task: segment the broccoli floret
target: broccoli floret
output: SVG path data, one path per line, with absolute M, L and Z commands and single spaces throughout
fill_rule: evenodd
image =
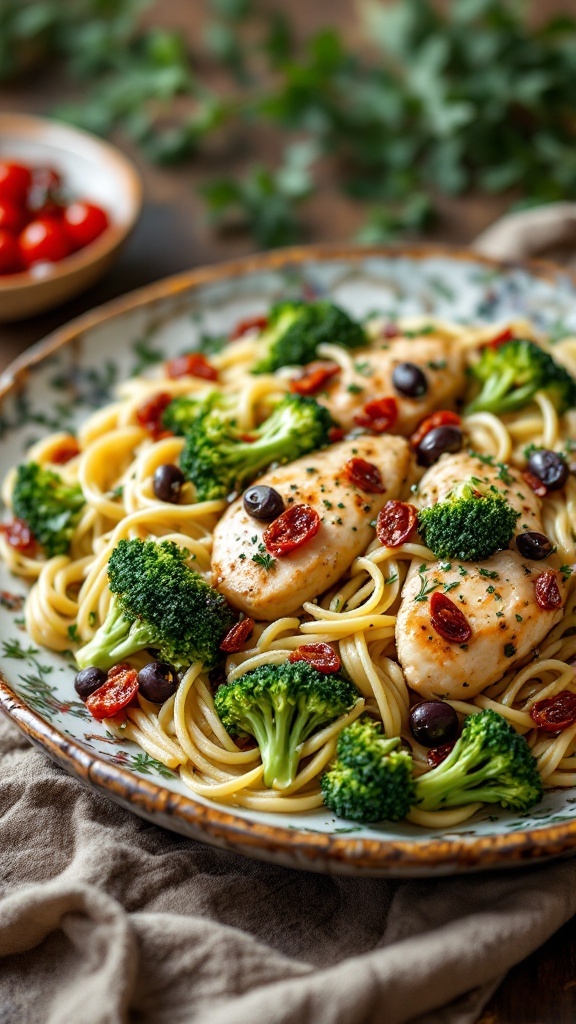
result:
M 301 365 L 307 364 L 316 358 L 318 346 L 325 343 L 336 344 L 348 349 L 360 347 L 369 344 L 368 339 L 362 327 L 348 316 L 342 309 L 327 300 L 308 303 L 291 301 L 282 302 L 273 306 L 270 312 L 267 325 L 258 340 L 258 349 L 261 355 L 252 372 L 257 374 L 274 371 L 284 366 Z
M 172 400 L 162 415 L 162 423 L 165 428 L 178 436 L 184 436 L 190 428 L 192 424 L 204 407 L 204 398 L 193 398 L 186 396 L 179 396 Z
M 478 802 L 496 804 L 518 811 L 525 811 L 541 800 L 543 789 L 536 762 L 525 739 L 501 715 L 488 708 L 466 719 L 461 736 L 445 760 L 416 781 L 416 805 L 420 810 L 431 811 Z
M 571 375 L 537 344 L 530 340 L 514 339 L 495 348 L 485 347 L 478 362 L 472 368 L 472 374 L 481 385 L 481 390 L 465 410 L 469 413 L 484 411 L 501 414 L 521 409 L 530 402 L 538 391 L 544 391 L 549 395 L 560 413 L 576 405 L 576 382 Z
M 110 609 L 105 621 L 92 639 L 77 652 L 76 659 L 80 668 L 95 666 L 104 670 L 145 648 L 154 648 L 159 657 L 180 669 L 200 659 L 208 669 L 218 661 L 220 643 L 235 619 L 223 597 L 209 586 L 201 576 L 186 566 L 187 552 L 170 541 L 142 541 L 135 539 L 120 541 L 111 554 L 108 565 L 109 586 L 113 595 Z
M 519 515 L 499 492 L 494 493 L 479 481 L 474 478 L 459 484 L 444 500 L 418 512 L 418 528 L 423 540 L 437 558 L 451 558 L 463 561 L 480 561 L 507 547 L 511 539 Z
M 235 400 L 233 396 L 214 391 L 200 397 L 179 396 L 172 400 L 165 410 L 162 416 L 162 422 L 165 427 L 177 436 L 185 436 L 191 428 L 196 418 L 212 407 L 224 410 L 233 410 Z
M 227 414 L 214 405 L 195 419 L 187 435 L 179 463 L 186 477 L 194 483 L 199 501 L 211 500 L 223 497 L 250 482 L 266 467 L 274 462 L 286 463 L 324 446 L 329 442 L 329 431 L 333 423 L 329 412 L 313 399 L 297 395 L 287 395 L 276 407 L 272 413 L 254 433 L 254 441 L 249 441 Z
M 64 554 L 68 552 L 75 527 L 81 515 L 85 502 L 83 493 L 79 484 L 67 485 L 56 472 L 45 468 L 33 461 L 18 467 L 12 495 L 12 508 L 16 517 L 25 521 L 36 539 L 42 546 L 49 557 Z
M 257 739 L 264 768 L 264 783 L 279 790 L 288 787 L 296 776 L 302 743 L 316 730 L 344 713 L 354 705 L 358 695 L 353 683 L 336 674 L 324 675 L 306 661 L 275 664 L 267 663 L 245 674 L 235 681 L 222 686 L 216 691 L 215 702 L 216 709 L 226 729 L 232 734 L 249 734 Z
M 387 820 L 398 821 L 405 817 L 414 801 L 415 790 L 412 775 L 413 762 L 410 753 L 400 746 L 400 737 L 387 738 L 381 733 L 381 724 L 366 717 L 358 720 L 343 730 L 339 738 L 337 748 L 337 759 L 322 778 L 321 785 L 325 804 L 338 816 L 365 823 Z

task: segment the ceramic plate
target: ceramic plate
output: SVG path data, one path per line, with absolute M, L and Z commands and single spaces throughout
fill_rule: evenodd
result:
M 435 249 L 389 250 L 316 248 L 287 250 L 192 272 L 151 286 L 82 317 L 33 348 L 0 379 L 0 475 L 21 459 L 28 445 L 47 431 L 69 429 L 112 397 L 116 381 L 146 370 L 156 362 L 192 349 L 205 334 L 224 334 L 243 318 L 266 311 L 272 301 L 288 297 L 330 296 L 359 318 L 376 311 L 388 317 L 425 313 L 463 322 L 491 322 L 525 315 L 555 337 L 576 332 L 576 279 L 549 265 L 500 265 L 470 254 Z M 450 832 L 428 831 L 405 823 L 368 828 L 337 820 L 325 810 L 287 817 L 224 807 L 191 795 L 176 775 L 130 743 L 119 741 L 89 715 L 73 690 L 74 667 L 71 658 L 32 648 L 22 628 L 21 603 L 7 595 L 25 595 L 25 584 L 0 567 L 0 703 L 15 723 L 70 773 L 146 819 L 190 837 L 292 867 L 350 874 L 416 876 L 507 866 L 567 853 L 576 848 L 576 790 L 548 792 L 532 814 L 485 811 Z

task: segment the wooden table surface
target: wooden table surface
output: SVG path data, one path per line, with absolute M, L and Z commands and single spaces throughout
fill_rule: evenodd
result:
M 200 158 L 186 167 L 161 170 L 150 166 L 122 139 L 122 147 L 136 162 L 144 180 L 146 198 L 141 219 L 115 266 L 100 283 L 61 308 L 26 321 L 0 326 L 0 372 L 27 347 L 73 317 L 116 296 L 176 272 L 249 252 L 254 247 L 246 236 L 219 237 L 206 225 L 205 216 L 195 193 L 198 183 L 211 175 L 235 172 L 239 169 L 230 151 L 208 158 Z M 530 957 L 513 969 L 490 1001 L 479 1024 L 573 1024 L 576 1020 L 576 928 L 571 921 Z M 351 239 L 362 219 L 362 213 L 326 181 L 317 197 L 302 210 L 312 241 L 338 242 Z M 432 238 L 465 246 L 504 209 L 501 199 L 471 198 L 442 203 L 442 217 Z M 0 110 L 43 114 L 72 94 L 56 74 L 35 83 L 0 88 Z M 190 37 L 196 35 L 205 3 L 188 4 L 185 0 L 162 0 L 162 24 L 177 28 Z M 327 21 L 321 5 L 312 5 L 306 0 L 290 0 L 290 11 L 304 30 L 319 27 Z M 330 22 L 344 26 L 350 14 L 349 0 L 330 0 Z M 573 11 L 573 0 L 541 0 L 538 11 Z M 257 140 L 255 155 L 258 159 L 275 158 L 275 145 L 265 138 Z M 282 6 L 281 0 L 269 0 L 270 5 Z

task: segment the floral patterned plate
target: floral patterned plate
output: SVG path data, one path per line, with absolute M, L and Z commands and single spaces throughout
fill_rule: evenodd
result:
M 71 428 L 112 396 L 116 382 L 202 343 L 203 336 L 226 334 L 238 320 L 265 311 L 272 301 L 285 297 L 329 295 L 359 317 L 375 311 L 393 319 L 402 314 L 430 313 L 456 321 L 489 322 L 525 315 L 556 338 L 576 331 L 576 280 L 556 267 L 543 265 L 500 265 L 474 255 L 435 248 L 386 250 L 331 247 L 287 250 L 187 273 L 126 296 L 73 322 L 33 348 L 0 378 L 0 475 L 21 458 L 29 443 L 48 431 Z M 568 853 L 576 848 L 576 791 L 550 791 L 533 813 L 483 812 L 450 832 L 428 831 L 403 823 L 368 828 L 337 820 L 325 810 L 286 817 L 220 806 L 191 795 L 176 775 L 130 743 L 118 741 L 87 713 L 73 691 L 73 659 L 33 647 L 22 628 L 22 611 L 26 586 L 0 566 L 0 705 L 31 740 L 75 776 L 146 819 L 190 837 L 292 867 L 350 874 L 416 876 L 500 867 Z

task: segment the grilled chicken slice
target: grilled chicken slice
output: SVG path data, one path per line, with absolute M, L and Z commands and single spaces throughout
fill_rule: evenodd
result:
M 406 494 L 414 475 L 414 460 L 409 444 L 401 437 L 382 435 L 363 437 L 335 444 L 328 448 L 267 473 L 256 482 L 273 487 L 284 499 L 285 508 L 305 504 L 315 509 L 321 520 L 320 530 L 314 537 L 287 555 L 276 558 L 271 569 L 261 562 L 267 560 L 263 534 L 268 525 L 248 515 L 240 498 L 233 503 L 215 528 L 212 561 L 214 584 L 234 607 L 259 620 L 273 620 L 292 613 L 306 601 L 324 592 L 342 576 L 356 557 L 364 551 L 374 536 L 372 522 L 387 500 Z M 383 493 L 369 493 L 350 483 L 344 471 L 345 464 L 353 458 L 365 460 L 379 469 L 385 489 Z
M 348 368 L 328 383 L 324 393 L 314 396 L 329 408 L 335 420 L 347 431 L 357 425 L 355 416 L 362 413 L 365 404 L 378 398 L 391 397 L 397 401 L 398 418 L 391 428 L 394 433 L 409 435 L 424 418 L 436 409 L 453 407 L 456 397 L 464 392 L 466 383 L 463 353 L 449 338 L 426 336 L 418 338 L 400 338 L 374 345 L 368 348 L 355 350 Z M 393 371 L 399 363 L 411 362 L 423 372 L 427 383 L 426 393 L 416 398 L 409 398 L 399 392 L 392 382 Z
M 554 570 L 560 591 L 564 598 L 564 589 L 556 555 L 536 562 L 522 557 L 512 539 L 510 549 L 498 552 L 481 564 L 437 561 L 426 565 L 413 563 L 404 584 L 396 629 L 397 652 L 408 686 L 426 698 L 468 699 L 475 696 L 501 677 L 516 663 L 527 657 L 562 616 L 562 609 L 546 611 L 536 603 L 534 583 L 543 571 Z M 517 469 L 486 464 L 468 453 L 462 452 L 445 456 L 425 474 L 420 483 L 417 498 L 422 507 L 441 501 L 456 483 L 473 476 L 499 488 L 513 507 L 520 512 L 516 534 L 531 530 L 542 532 L 540 499 L 533 493 Z M 446 641 L 430 624 L 430 596 L 435 590 L 446 595 L 464 615 L 473 632 L 466 645 Z

